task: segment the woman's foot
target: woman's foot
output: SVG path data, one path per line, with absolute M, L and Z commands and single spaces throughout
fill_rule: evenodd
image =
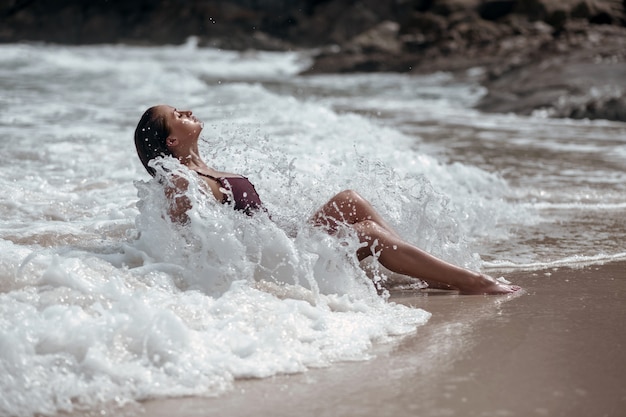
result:
M 466 282 L 467 285 L 459 286 L 459 291 L 463 294 L 509 294 L 521 290 L 520 286 L 510 284 L 499 281 L 487 275 L 477 273 L 474 277 Z

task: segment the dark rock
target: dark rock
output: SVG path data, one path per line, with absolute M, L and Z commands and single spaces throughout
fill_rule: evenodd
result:
M 563 57 L 548 56 L 539 61 L 515 68 L 495 79 L 485 82 L 489 92 L 476 107 L 480 110 L 494 112 L 513 112 L 521 114 L 530 114 L 537 110 L 545 110 L 549 115 L 558 117 L 587 118 L 593 119 L 598 118 L 626 121 L 626 91 L 623 86 L 626 75 L 626 62 L 623 58 L 612 55 L 609 48 L 599 48 L 597 54 L 592 54 L 590 50 L 579 50 L 575 53 Z M 626 41 L 626 31 L 622 31 L 622 36 Z
M 486 20 L 496 20 L 508 15 L 513 12 L 518 2 L 517 0 L 487 0 L 479 6 L 478 10 L 481 17 Z
M 418 33 L 439 38 L 443 36 L 447 29 L 448 23 L 444 17 L 428 12 L 414 12 L 406 19 L 404 21 L 400 29 L 401 33 L 406 34 L 411 34 Z
M 477 9 L 481 3 L 481 0 L 435 0 L 430 9 L 431 12 L 444 16 L 449 16 L 455 13 L 473 11 Z
M 560 28 L 565 20 L 572 18 L 582 18 L 593 23 L 597 23 L 618 24 L 623 21 L 626 7 L 615 0 L 519 0 L 515 11 L 521 14 L 527 15 L 531 20 L 542 20 L 555 25 Z
M 374 52 L 380 52 L 388 54 L 399 54 L 402 49 L 402 45 L 398 36 L 400 26 L 397 22 L 385 21 L 362 33 L 350 40 L 347 44 L 348 47 L 367 53 Z
M 431 9 L 436 0 L 417 0 L 413 1 L 412 9 L 416 11 L 423 12 L 424 12 Z
M 491 43 L 495 40 L 500 39 L 504 36 L 509 34 L 509 29 L 501 25 L 498 25 L 490 21 L 477 18 L 470 18 L 452 25 L 449 29 L 449 35 L 467 45 L 479 46 Z

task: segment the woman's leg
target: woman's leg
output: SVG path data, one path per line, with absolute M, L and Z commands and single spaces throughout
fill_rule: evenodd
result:
M 355 192 L 348 190 L 338 194 L 313 215 L 311 221 L 316 225 L 327 228 L 330 232 L 334 232 L 340 223 L 350 224 L 357 232 L 361 242 L 368 243 L 357 251 L 358 260 L 364 259 L 376 251 L 380 263 L 391 271 L 432 282 L 449 285 L 467 294 L 497 294 L 515 292 L 519 287 L 500 283 L 488 276 L 453 265 L 435 257 L 403 240 L 382 218 L 368 202 Z
M 457 289 L 463 294 L 501 294 L 515 292 L 519 287 L 501 283 L 486 275 L 468 270 L 444 261 L 388 233 L 388 231 L 372 221 L 368 220 L 351 225 L 358 233 L 361 242 L 366 242 L 367 246 L 361 247 L 357 253 L 360 261 L 371 255 L 376 251 L 380 263 L 388 269 L 394 272 L 425 280 L 424 281 L 445 284 Z
M 392 235 L 400 238 L 396 231 L 390 226 L 374 208 L 371 204 L 356 192 L 352 190 L 344 190 L 333 197 L 315 213 L 310 220 L 314 225 L 324 227 L 331 233 L 336 231 L 339 224 L 347 224 L 351 225 L 368 220 L 372 221 L 379 225 Z

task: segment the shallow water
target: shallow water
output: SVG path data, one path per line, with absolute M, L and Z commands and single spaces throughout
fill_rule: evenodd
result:
M 0 414 L 28 416 L 179 395 L 217 395 L 231 388 L 235 379 L 295 372 L 340 361 L 368 359 L 372 345 L 400 338 L 428 320 L 429 313 L 388 302 L 378 296 L 370 278 L 385 280 L 385 271 L 375 269 L 368 277 L 359 267 L 352 253 L 357 244 L 351 236 L 329 237 L 307 227 L 306 218 L 333 193 L 351 187 L 366 196 L 408 240 L 452 262 L 501 274 L 511 269 L 528 270 L 626 259 L 626 124 L 548 119 L 542 116 L 486 115 L 470 109 L 485 91 L 468 81 L 461 83 L 446 74 L 416 77 L 395 74 L 296 76 L 308 64 L 305 56 L 287 53 L 237 53 L 195 48 L 192 43 L 179 47 L 144 48 L 123 46 L 65 47 L 42 45 L 0 45 L 0 128 L 5 139 L 0 144 L 5 160 L 0 166 L 1 201 L 0 246 Z M 136 156 L 131 135 L 144 109 L 160 102 L 191 109 L 205 124 L 201 152 L 218 169 L 239 172 L 253 180 L 272 217 L 247 218 L 196 193 L 191 225 L 182 231 L 162 218 L 165 202 L 159 185 L 146 174 Z

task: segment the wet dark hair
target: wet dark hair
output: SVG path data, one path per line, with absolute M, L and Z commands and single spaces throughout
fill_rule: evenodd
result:
M 143 165 L 151 176 L 155 176 L 156 172 L 153 168 L 148 165 L 150 161 L 158 157 L 173 156 L 167 147 L 166 140 L 169 135 L 169 129 L 166 124 L 164 116 L 157 114 L 156 110 L 158 106 L 154 106 L 145 111 L 136 128 L 134 136 L 137 153 Z

